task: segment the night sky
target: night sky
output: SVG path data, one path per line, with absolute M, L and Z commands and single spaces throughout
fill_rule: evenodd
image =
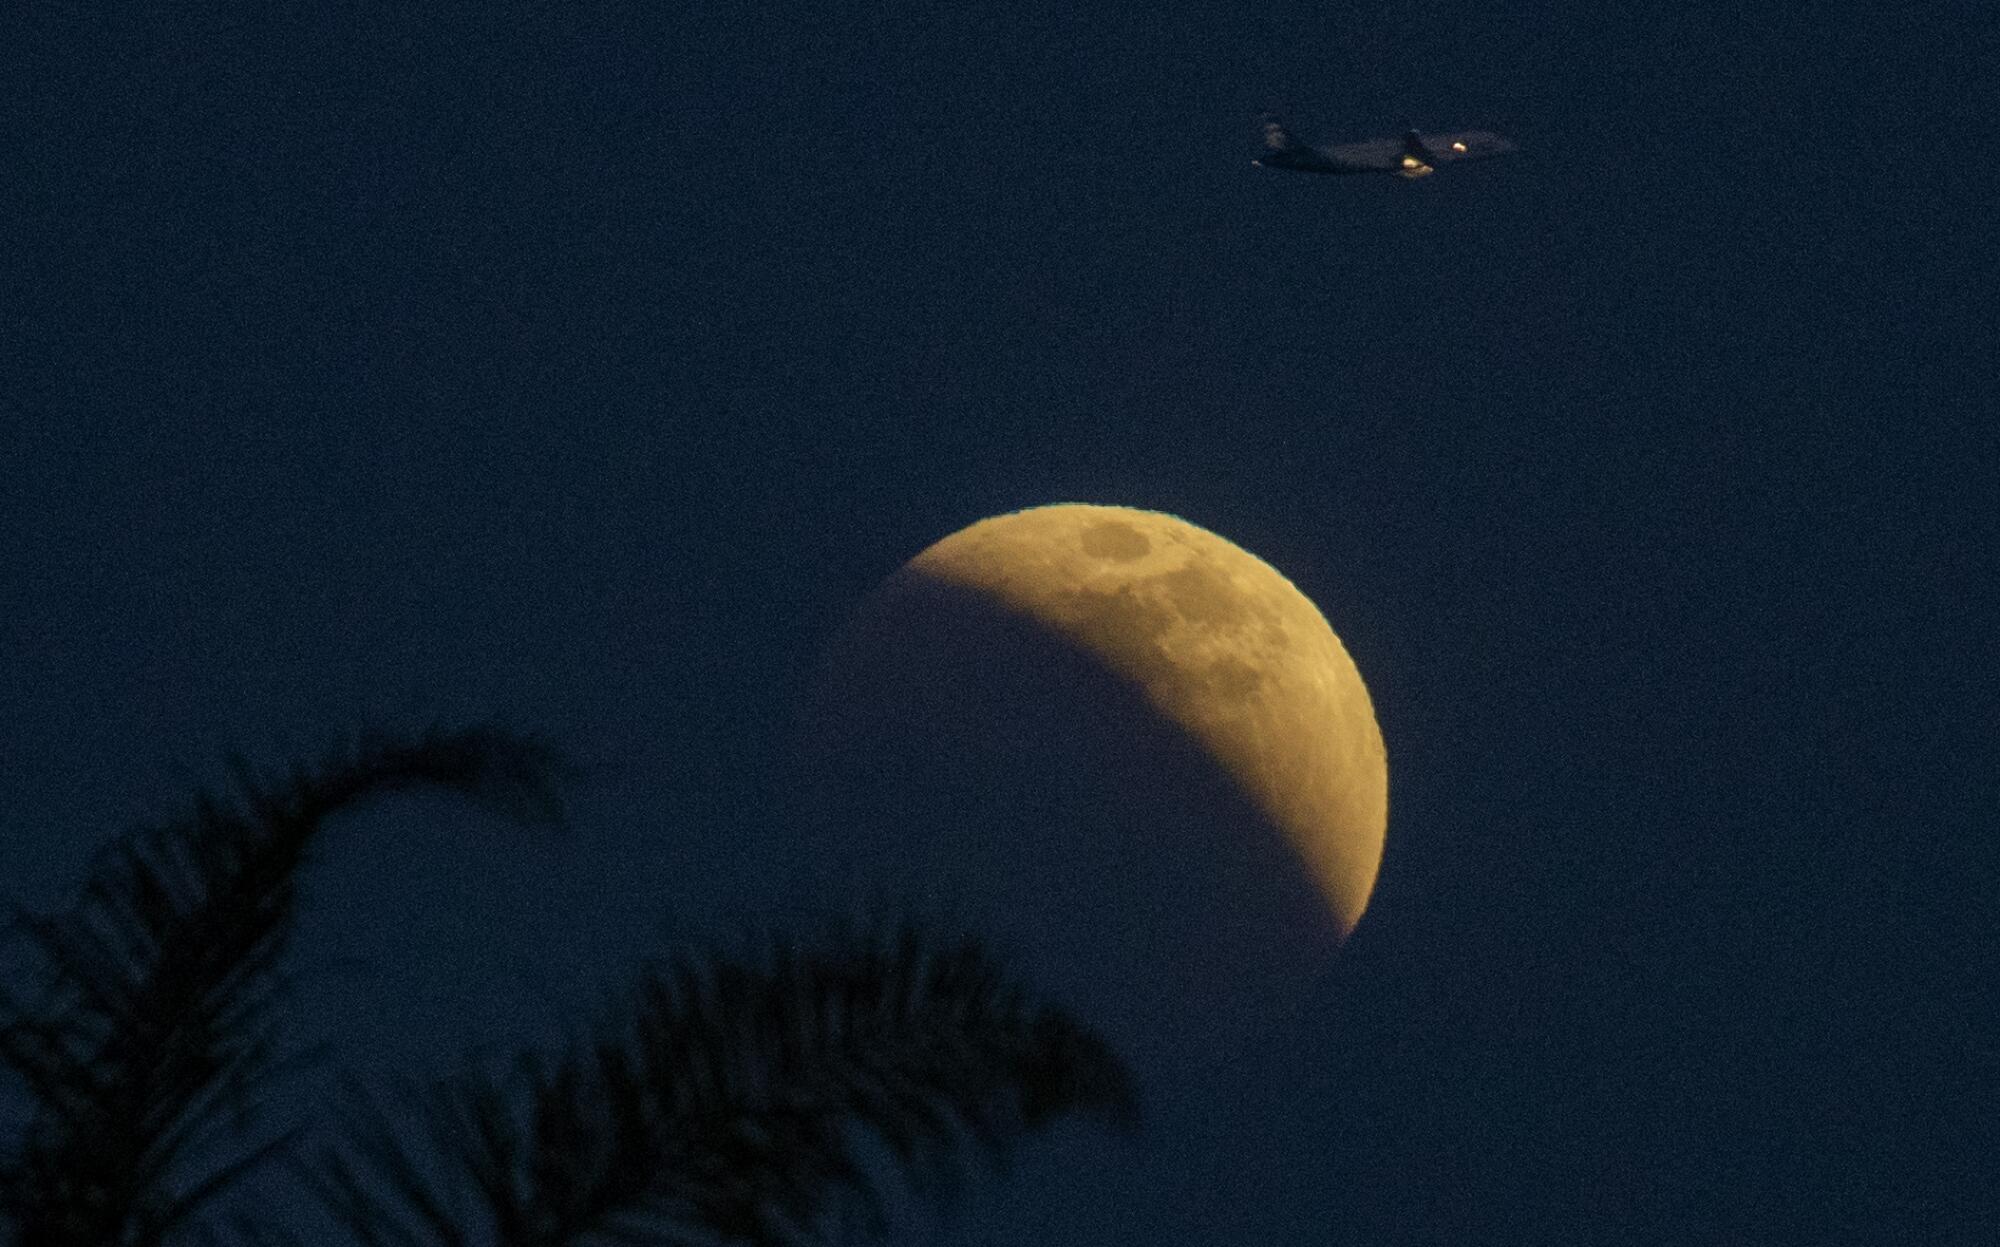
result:
M 557 1033 L 659 949 L 805 913 L 827 846 L 786 830 L 799 702 L 822 649 L 872 586 L 924 546 L 985 515 L 1065 500 L 1174 512 L 1269 560 L 1323 609 L 1370 685 L 1391 761 L 1389 845 L 1371 909 L 1344 950 L 1296 991 L 1296 1010 L 1222 1054 L 1205 1112 L 1184 1096 L 1129 1143 L 1079 1128 L 1033 1145 L 944 1228 L 913 1220 L 906 1242 L 1080 1244 L 1993 1242 L 2000 1047 L 1993 1022 L 1997 548 L 2000 18 L 1989 4 L 1743 6 L 1171 4 L 1129 15 L 1063 6 L 583 5 L 9 6 L 0 39 L 0 873 L 6 901 L 66 904 L 92 848 L 136 820 L 177 809 L 232 748 L 273 764 L 361 727 L 502 719 L 561 741 L 583 764 L 568 836 L 502 825 L 444 799 L 403 801 L 333 830 L 307 882 L 300 1026 L 355 1070 L 449 1070 L 462 1050 Z M 1421 179 L 1316 178 L 1253 168 L 1258 114 L 1274 106 L 1315 143 L 1476 126 L 1515 137 L 1521 153 Z M 1108 877 L 1094 924 L 1149 903 Z

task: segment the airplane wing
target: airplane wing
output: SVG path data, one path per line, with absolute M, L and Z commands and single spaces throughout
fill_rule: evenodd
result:
M 1518 147 L 1511 141 L 1490 131 L 1470 130 L 1426 135 L 1420 140 L 1436 163 L 1488 158 L 1516 151 Z
M 1403 149 L 1402 141 L 1391 139 L 1379 139 L 1343 144 L 1322 149 L 1327 156 L 1354 168 L 1393 172 L 1398 168 Z

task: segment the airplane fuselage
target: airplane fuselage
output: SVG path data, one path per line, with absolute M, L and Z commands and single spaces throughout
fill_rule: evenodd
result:
M 1513 142 L 1489 131 L 1461 131 L 1427 135 L 1411 130 L 1400 139 L 1386 138 L 1319 147 L 1308 146 L 1293 139 L 1281 124 L 1267 117 L 1264 127 L 1264 153 L 1252 163 L 1266 167 L 1322 174 L 1390 174 L 1413 180 L 1434 173 L 1438 165 L 1456 161 L 1477 160 L 1516 151 Z
M 1379 140 L 1320 148 L 1303 147 L 1269 152 L 1253 162 L 1257 165 L 1306 172 L 1340 175 L 1361 174 L 1392 174 L 1408 178 L 1422 177 L 1435 171 L 1433 164 L 1403 150 L 1403 144 L 1394 140 Z

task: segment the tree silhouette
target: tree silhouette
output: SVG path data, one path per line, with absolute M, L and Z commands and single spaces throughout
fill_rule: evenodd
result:
M 0 1156 L 0 1211 L 17 1247 L 156 1247 L 182 1235 L 212 1244 L 295 1244 L 297 1237 L 246 1212 L 204 1217 L 216 1199 L 257 1166 L 279 1161 L 367 1247 L 722 1242 L 774 1245 L 811 1239 L 835 1223 L 875 1235 L 887 1228 L 886 1204 L 863 1140 L 873 1138 L 919 1191 L 949 1194 L 974 1156 L 999 1163 L 1022 1140 L 1061 1115 L 1084 1113 L 1129 1126 L 1137 1102 L 1123 1064 L 1092 1032 L 1014 984 L 974 940 L 943 943 L 915 928 L 830 930 L 808 945 L 768 935 L 746 952 L 681 958 L 647 969 L 632 997 L 585 1042 L 553 1054 L 524 1051 L 505 1078 L 469 1072 L 423 1089 L 404 1081 L 397 1091 L 420 1128 L 406 1140 L 364 1086 L 349 1078 L 342 1116 L 349 1137 L 310 1160 L 299 1153 L 296 1127 L 192 1175 L 187 1161 L 220 1136 L 240 1141 L 256 1123 L 255 1094 L 288 1068 L 324 1056 L 323 1045 L 279 1061 L 272 1012 L 290 986 L 279 964 L 295 923 L 295 882 L 311 839 L 329 817 L 375 796 L 427 785 L 458 793 L 523 821 L 561 826 L 563 758 L 545 742 L 488 725 L 409 738 L 374 737 L 271 783 L 237 760 L 235 799 L 198 795 L 192 816 L 120 842 L 91 873 L 80 905 L 60 917 L 16 911 L 11 937 L 28 936 L 42 963 L 42 997 L 31 1007 L 0 990 L 0 1060 L 23 1080 L 33 1107 L 19 1144 Z
M 1117 1123 L 1133 1121 L 1134 1098 L 1122 1066 L 1101 1041 L 1057 1010 L 1032 1004 L 973 940 L 937 947 L 908 925 L 888 932 L 835 932 L 805 948 L 771 938 L 751 956 L 677 960 L 646 975 L 628 1018 L 551 1061 L 524 1057 L 514 1072 L 526 1095 L 472 1075 L 407 1095 L 429 1126 L 429 1146 L 479 1197 L 471 1217 L 426 1183 L 423 1167 L 376 1112 L 349 1125 L 362 1145 L 359 1159 L 338 1149 L 303 1175 L 368 1247 L 494 1243 L 498 1247 L 540 1247 L 584 1241 L 685 1242 L 691 1226 L 726 1241 L 778 1245 L 809 1238 L 831 1217 L 872 1236 L 888 1229 L 884 1201 L 855 1147 L 857 1130 L 880 1140 L 921 1190 L 950 1191 L 959 1184 L 968 1150 L 998 1161 L 1023 1137 L 1061 1114 L 1086 1111 Z M 475 1220 L 491 1228 L 485 1236 L 466 1233 Z
M 408 739 L 369 738 L 269 783 L 240 758 L 231 758 L 239 789 L 234 800 L 199 793 L 189 816 L 114 843 L 92 868 L 80 904 L 63 916 L 36 915 L 17 906 L 8 937 L 29 936 L 45 972 L 42 997 L 32 1009 L 0 991 L 0 1058 L 24 1080 L 33 1107 L 20 1144 L 0 1159 L 0 1206 L 22 1247 L 151 1247 L 259 1163 L 287 1146 L 296 1131 L 269 1140 L 180 1188 L 173 1182 L 181 1161 L 219 1133 L 243 1134 L 257 1112 L 251 1095 L 296 1061 L 278 1062 L 271 1011 L 289 988 L 279 963 L 296 923 L 296 879 L 308 847 L 328 818 L 376 796 L 419 787 L 441 787 L 527 820 L 561 824 L 557 785 L 564 768 L 557 751 L 532 737 L 480 726 Z

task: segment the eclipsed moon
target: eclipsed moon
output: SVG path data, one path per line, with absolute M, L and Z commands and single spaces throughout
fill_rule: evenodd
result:
M 1171 515 L 1123 507 L 1062 504 L 986 518 L 921 551 L 872 593 L 832 648 L 807 735 L 841 836 L 887 822 L 927 821 L 942 848 L 905 842 L 877 848 L 931 877 L 955 872 L 977 887 L 1003 873 L 1063 858 L 1014 895 L 1016 909 L 1062 898 L 1088 908 L 1090 874 L 1111 875 L 1156 898 L 1161 911 L 1202 913 L 1203 928 L 1184 933 L 1229 974 L 1227 963 L 1297 934 L 1249 927 L 1302 896 L 1313 899 L 1336 946 L 1362 917 L 1381 862 L 1387 818 L 1387 769 L 1382 739 L 1362 676 L 1319 609 L 1274 568 L 1222 537 Z

